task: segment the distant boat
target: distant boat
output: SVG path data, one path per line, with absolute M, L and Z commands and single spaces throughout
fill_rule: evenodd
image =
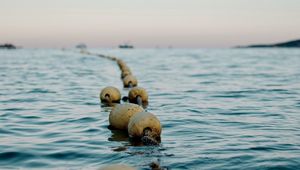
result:
M 15 45 L 11 44 L 5 44 L 1 45 L 0 43 L 0 49 L 17 49 L 17 47 Z
M 76 45 L 76 48 L 81 49 L 86 49 L 87 47 L 87 45 L 83 43 L 79 43 L 81 44 Z
M 126 44 L 122 44 L 118 46 L 120 47 L 118 48 L 125 49 L 131 49 L 135 47 L 132 45 Z

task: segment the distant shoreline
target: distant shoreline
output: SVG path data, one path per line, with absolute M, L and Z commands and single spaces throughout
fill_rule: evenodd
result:
M 284 42 L 272 44 L 257 44 L 245 46 L 237 46 L 234 48 L 300 48 L 300 39 L 296 40 L 295 40 Z
M 0 49 L 17 49 L 21 47 L 14 46 L 16 45 L 6 43 L 7 44 L 0 44 Z

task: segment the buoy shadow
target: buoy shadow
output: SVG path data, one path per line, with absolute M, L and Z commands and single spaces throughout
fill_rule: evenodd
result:
M 108 139 L 108 141 L 125 142 L 127 142 L 121 147 L 124 148 L 124 147 L 127 148 L 123 150 L 125 150 L 130 146 L 160 146 L 161 141 L 161 137 L 156 138 L 156 139 L 159 144 L 160 145 L 148 145 L 144 144 L 141 138 L 133 138 L 129 137 L 129 135 L 127 131 L 123 131 L 121 130 L 115 129 L 111 126 L 109 125 L 107 128 L 111 131 L 111 135 Z M 123 151 L 118 149 L 117 150 L 112 149 L 115 151 Z
M 127 132 L 119 130 L 115 130 L 110 127 L 107 128 L 111 130 L 111 137 L 108 138 L 108 141 L 116 141 L 120 142 L 125 141 L 129 141 L 129 137 Z
M 110 108 L 114 107 L 118 104 L 121 104 L 119 103 L 109 103 L 103 102 L 99 105 L 104 108 Z

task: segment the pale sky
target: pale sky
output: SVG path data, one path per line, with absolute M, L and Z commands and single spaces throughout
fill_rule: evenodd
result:
M 219 48 L 258 43 L 270 43 L 296 39 L 300 39 L 300 0 L 0 0 L 0 44 L 6 42 L 30 48 L 50 48 L 73 47 L 80 42 L 84 42 L 90 47 L 116 47 L 119 43 L 129 42 L 138 47 L 166 47 L 171 46 L 181 48 Z

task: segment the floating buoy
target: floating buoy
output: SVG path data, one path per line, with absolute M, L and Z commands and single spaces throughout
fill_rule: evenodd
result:
M 127 70 L 123 71 L 122 70 L 121 77 L 122 79 L 126 77 L 127 75 L 131 75 L 132 74 L 131 71 Z
M 121 98 L 121 94 L 119 90 L 117 88 L 110 86 L 103 88 L 100 94 L 100 100 L 105 103 L 119 103 Z
M 129 67 L 124 63 L 125 64 L 121 64 L 120 67 L 120 68 L 122 71 L 125 70 L 129 69 Z
M 125 71 L 131 72 L 130 68 L 129 67 L 125 65 L 126 66 L 123 66 L 120 68 L 122 72 L 127 72 Z
M 117 63 L 119 66 L 121 70 L 123 67 L 127 67 L 126 63 L 122 60 L 120 59 L 119 60 L 118 58 Z
M 118 65 L 120 66 L 121 64 L 125 64 L 125 62 L 123 60 L 119 59 L 116 60 Z
M 140 106 L 135 104 L 127 103 L 125 104 L 120 104 L 114 107 L 110 113 L 109 118 L 109 122 L 111 127 L 115 129 L 124 130 L 126 130 L 128 127 L 128 123 L 131 117 L 137 113 L 142 112 L 145 110 Z
M 137 169 L 130 166 L 123 164 L 115 164 L 113 165 L 109 165 L 101 168 L 98 170 L 135 170 Z
M 103 57 L 107 59 L 114 60 L 116 60 L 116 58 L 112 56 L 103 55 L 100 57 Z
M 123 83 L 124 87 L 133 87 L 137 86 L 138 82 L 136 78 L 137 77 L 135 77 L 132 75 L 128 75 L 123 79 Z
M 139 87 L 135 87 L 131 89 L 128 94 L 129 102 L 134 103 L 141 105 L 148 102 L 148 95 L 147 91 L 143 88 Z
M 147 112 L 139 112 L 132 116 L 128 124 L 128 133 L 131 138 L 140 138 L 144 144 L 149 145 L 157 145 L 159 144 L 161 131 L 162 130 L 160 122 L 156 116 L 151 113 Z
M 125 71 L 130 71 L 130 69 L 123 60 L 118 59 L 116 60 L 118 65 L 119 65 L 119 67 L 122 72 Z

